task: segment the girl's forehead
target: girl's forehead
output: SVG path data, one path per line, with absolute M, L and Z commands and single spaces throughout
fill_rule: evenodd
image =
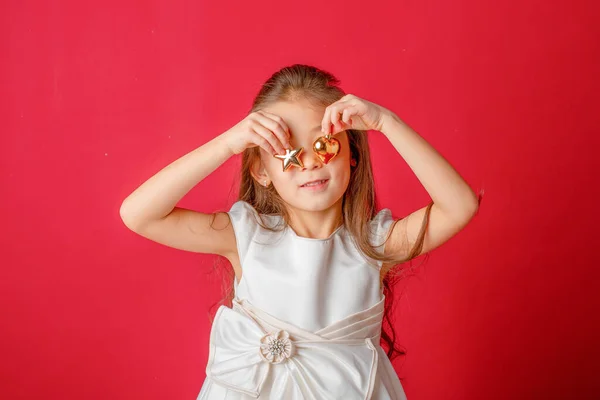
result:
M 281 117 L 289 128 L 292 135 L 295 133 L 299 135 L 306 133 L 310 134 L 315 133 L 315 130 L 320 131 L 325 109 L 316 108 L 305 101 L 296 101 L 292 102 L 279 102 L 272 104 L 264 110 Z
M 305 132 L 307 136 L 312 137 L 316 134 L 321 134 L 321 125 L 319 122 L 319 124 L 309 129 L 305 129 L 307 128 L 306 126 L 298 127 L 295 129 L 289 126 L 290 130 L 290 134 L 292 138 L 297 135 L 294 134 L 302 135 Z
M 290 133 L 290 143 L 294 146 L 299 146 L 308 143 L 312 143 L 321 136 L 323 136 L 323 132 L 321 131 L 324 114 L 326 108 L 317 106 L 305 100 L 300 100 L 296 101 L 281 101 L 271 104 L 267 107 L 265 107 L 264 111 L 281 117 L 288 128 Z

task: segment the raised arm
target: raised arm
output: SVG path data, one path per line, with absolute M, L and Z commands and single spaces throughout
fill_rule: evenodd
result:
M 167 246 L 189 251 L 225 255 L 235 250 L 235 239 L 226 214 L 220 213 L 215 214 L 203 213 L 175 206 L 191 189 L 231 157 L 233 153 L 227 145 L 225 138 L 221 135 L 208 142 L 173 162 L 148 179 L 124 200 L 120 209 L 120 216 L 127 227 L 140 235 Z
M 426 190 L 432 199 L 427 230 L 425 234 L 422 249 L 414 257 L 427 252 L 441 245 L 459 232 L 472 218 L 478 210 L 478 197 L 448 161 L 440 154 L 422 137 L 405 123 L 395 114 L 391 112 L 385 112 L 382 120 L 381 131 L 407 163 Z M 395 224 L 388 243 L 385 247 L 385 254 L 394 255 L 402 257 L 408 255 L 403 253 L 412 248 L 422 227 L 427 206 L 415 211 Z
M 369 130 L 373 129 L 383 133 L 407 163 L 431 197 L 432 202 L 395 223 L 390 236 L 384 248 L 384 254 L 400 259 L 414 258 L 439 246 L 456 234 L 468 223 L 478 210 L 479 200 L 470 187 L 447 161 L 422 137 L 390 110 L 379 105 L 351 94 L 348 94 L 326 108 L 322 123 L 322 131 L 335 133 L 345 129 Z M 424 226 L 426 229 L 420 249 L 415 249 L 416 254 L 411 253 Z
M 284 147 L 289 145 L 289 129 L 279 117 L 260 112 L 250 114 L 229 130 L 173 162 L 146 181 L 125 199 L 120 207 L 120 215 L 125 225 L 134 232 L 149 239 L 168 246 L 188 251 L 223 255 L 229 258 L 237 253 L 234 231 L 229 221 L 229 216 L 225 213 L 208 214 L 177 207 L 176 204 L 196 185 L 232 156 L 241 153 L 247 148 L 259 146 L 274 154 L 284 152 Z

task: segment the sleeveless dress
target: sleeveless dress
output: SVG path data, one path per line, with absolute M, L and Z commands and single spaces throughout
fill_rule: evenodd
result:
M 282 222 L 279 216 L 261 215 L 247 202 L 238 200 L 228 212 L 234 229 L 242 272 L 241 282 L 234 281 L 235 294 L 231 308 L 220 305 L 211 328 L 206 378 L 196 400 L 247 400 L 251 399 L 288 400 L 326 400 L 333 399 L 356 400 L 402 400 L 406 397 L 400 381 L 380 343 L 381 326 L 385 301 L 379 281 L 379 270 L 383 263 L 373 261 L 377 267 L 371 265 L 354 244 L 343 224 L 325 240 L 298 236 L 288 225 L 280 232 L 272 232 L 261 227 L 256 220 L 262 217 L 263 225 L 274 226 Z M 378 212 L 371 222 L 372 235 L 369 239 L 382 252 L 384 239 L 393 220 L 391 211 L 387 208 Z

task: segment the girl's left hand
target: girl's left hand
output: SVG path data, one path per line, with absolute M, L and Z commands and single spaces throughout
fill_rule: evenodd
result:
M 349 129 L 362 130 L 376 130 L 381 131 L 383 124 L 384 117 L 390 111 L 376 104 L 360 98 L 351 94 L 347 94 L 339 100 L 333 103 L 326 108 L 322 122 L 322 129 L 323 133 L 332 135 L 338 132 Z

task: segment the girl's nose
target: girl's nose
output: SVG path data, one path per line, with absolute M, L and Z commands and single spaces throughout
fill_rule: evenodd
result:
M 321 160 L 311 147 L 308 151 L 303 151 L 301 155 L 301 160 L 304 166 L 302 169 L 304 170 L 308 169 L 312 169 L 321 167 L 323 165 Z

